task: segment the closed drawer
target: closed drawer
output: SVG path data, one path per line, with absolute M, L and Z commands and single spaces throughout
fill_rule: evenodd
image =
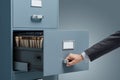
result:
M 24 28 L 22 27 L 28 28 L 26 27 L 31 27 L 36 28 L 34 27 L 41 28 L 57 28 L 58 22 L 58 8 L 59 10 L 58 5 L 59 7 L 58 2 L 59 4 L 58 0 L 41 0 L 42 2 L 42 7 L 37 7 L 31 6 L 32 2 L 32 0 L 13 0 L 13 2 L 12 6 L 13 4 L 12 8 L 13 6 L 12 11 L 12 21 L 13 27 L 20 27 Z M 35 17 L 38 16 L 38 19 L 40 18 L 42 20 L 33 20 L 32 21 L 31 17 Z

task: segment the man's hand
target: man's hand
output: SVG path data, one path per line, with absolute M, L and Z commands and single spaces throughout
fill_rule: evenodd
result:
M 66 58 L 67 61 L 68 59 L 67 66 L 71 66 L 76 64 L 82 61 L 83 60 L 83 56 L 79 54 L 74 54 L 70 53 Z

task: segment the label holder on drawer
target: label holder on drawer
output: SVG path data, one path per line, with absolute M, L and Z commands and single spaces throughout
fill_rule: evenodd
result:
M 31 0 L 31 7 L 40 7 L 41 9 L 42 5 L 42 0 Z
M 63 50 L 74 50 L 75 42 L 75 40 L 63 40 Z

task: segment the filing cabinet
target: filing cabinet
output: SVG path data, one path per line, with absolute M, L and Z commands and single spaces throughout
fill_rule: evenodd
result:
M 73 30 L 63 30 L 58 28 L 59 26 L 59 0 L 9 0 L 7 1 L 3 0 L 0 4 L 1 5 L 2 5 L 3 10 L 1 13 L 0 17 L 2 22 L 0 24 L 1 28 L 0 30 L 2 34 L 1 37 L 2 37 L 0 43 L 1 52 L 0 57 L 0 70 L 3 74 L 0 77 L 1 80 L 58 80 L 58 75 L 61 74 L 79 71 L 88 70 L 89 65 L 88 61 L 82 61 L 82 62 L 71 67 L 67 67 L 65 61 L 66 56 L 70 53 L 80 54 L 82 52 L 88 47 L 88 33 L 87 31 Z

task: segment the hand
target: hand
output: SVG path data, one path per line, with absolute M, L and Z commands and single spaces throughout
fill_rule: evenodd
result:
M 70 53 L 66 58 L 66 60 L 68 60 L 66 67 L 67 66 L 69 66 L 67 67 L 72 66 L 82 61 L 83 60 L 83 56 L 79 54 L 74 54 Z

